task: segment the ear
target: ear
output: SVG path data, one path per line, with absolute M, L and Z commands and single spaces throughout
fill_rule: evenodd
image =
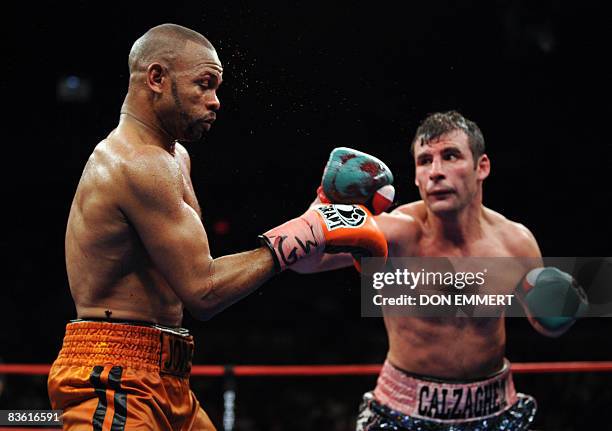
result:
M 482 181 L 482 180 L 486 179 L 489 175 L 491 166 L 490 165 L 490 160 L 486 154 L 483 154 L 479 159 L 476 167 L 477 173 L 477 179 Z
M 146 80 L 146 85 L 154 92 L 159 94 L 163 92 L 163 84 L 167 77 L 167 70 L 164 66 L 159 63 L 152 63 L 147 67 Z

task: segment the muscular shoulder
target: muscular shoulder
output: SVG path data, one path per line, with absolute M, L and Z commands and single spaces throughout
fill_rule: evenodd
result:
M 419 214 L 420 209 L 416 203 L 409 203 L 401 206 L 395 209 L 390 213 L 384 213 L 376 216 L 377 223 L 385 235 L 389 244 L 392 248 L 400 246 L 404 249 L 412 244 L 416 244 L 422 232 L 422 219 Z
M 419 221 L 424 221 L 426 214 L 426 208 L 424 202 L 421 200 L 405 204 L 404 204 L 394 209 L 392 213 L 402 214 L 410 216 Z
M 123 182 L 127 194 L 123 197 L 128 201 L 135 199 L 144 203 L 153 204 L 157 202 L 167 202 L 180 201 L 182 194 L 182 180 L 180 168 L 175 159 L 165 150 L 156 146 L 142 145 L 143 146 L 132 147 L 123 153 L 117 167 L 120 176 L 119 181 Z
M 177 142 L 175 145 L 175 149 L 177 157 L 187 166 L 188 173 L 189 172 L 191 171 L 191 162 L 189 154 L 186 148 L 181 144 Z
M 501 214 L 485 207 L 485 212 L 489 220 L 505 245 L 514 256 L 531 257 L 540 257 L 540 252 L 536 239 L 530 230 L 523 224 L 510 220 Z

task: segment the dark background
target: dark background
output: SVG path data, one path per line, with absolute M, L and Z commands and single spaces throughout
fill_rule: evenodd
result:
M 420 121 L 430 112 L 456 109 L 481 125 L 493 169 L 485 185 L 485 205 L 531 228 L 545 256 L 611 256 L 609 223 L 611 146 L 609 138 L 609 25 L 601 5 L 593 2 L 490 1 L 382 3 L 323 3 L 197 2 L 155 3 L 64 2 L 40 7 L 27 3 L 18 11 L 4 10 L 8 23 L 2 28 L 4 109 L 2 190 L 5 227 L 1 240 L 4 281 L 0 294 L 0 356 L 7 363 L 51 363 L 59 350 L 66 320 L 76 317 L 64 269 L 63 238 L 70 203 L 82 169 L 94 146 L 115 126 L 128 81 L 127 56 L 132 43 L 150 27 L 169 21 L 203 32 L 216 47 L 225 68 L 219 117 L 205 145 L 190 148 L 194 183 L 214 256 L 255 248 L 257 234 L 301 213 L 312 199 L 330 150 L 337 146 L 349 146 L 375 155 L 386 161 L 395 174 L 398 203 L 418 199 L 408 145 Z M 387 350 L 383 320 L 360 318 L 358 274 L 349 269 L 321 275 L 281 274 L 258 291 L 205 324 L 186 316 L 185 323 L 196 337 L 196 364 L 290 364 L 381 363 Z M 375 385 L 375 377 L 243 379 L 237 381 L 237 430 L 352 430 L 360 395 Z M 608 374 L 516 375 L 517 389 L 537 396 L 541 408 L 535 424 L 546 430 L 602 429 L 612 397 L 612 377 Z M 591 318 L 580 321 L 560 339 L 547 339 L 532 330 L 524 319 L 507 319 L 509 360 L 515 361 L 610 360 L 612 319 Z M 0 408 L 48 408 L 43 377 L 7 376 Z M 192 387 L 220 429 L 223 382 L 215 378 L 192 378 Z M 70 101 L 58 89 L 68 76 L 78 76 L 90 96 Z

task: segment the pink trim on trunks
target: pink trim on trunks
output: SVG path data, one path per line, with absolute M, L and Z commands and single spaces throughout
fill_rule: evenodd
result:
M 411 375 L 395 367 L 387 360 L 384 364 L 378 379 L 374 394 L 377 401 L 386 406 L 414 418 L 433 419 L 442 423 L 458 423 L 482 419 L 499 415 L 518 401 L 512 378 L 509 361 L 505 360 L 503 368 L 493 376 L 482 380 L 467 383 L 445 382 L 441 380 L 429 380 Z

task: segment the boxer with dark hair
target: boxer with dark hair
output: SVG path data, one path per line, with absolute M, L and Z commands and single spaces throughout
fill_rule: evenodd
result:
M 389 344 L 389 350 L 375 389 L 364 396 L 357 424 L 357 431 L 408 430 L 526 430 L 532 422 L 537 409 L 533 397 L 515 392 L 508 361 L 504 358 L 505 340 L 504 317 L 480 318 L 391 316 L 382 307 Z M 531 263 L 541 264 L 541 254 L 535 238 L 525 226 L 510 220 L 483 205 L 483 183 L 490 173 L 490 161 L 486 154 L 483 135 L 478 126 L 454 111 L 429 115 L 417 130 L 411 145 L 416 166 L 415 179 L 422 200 L 404 205 L 375 217 L 388 242 L 389 257 L 525 257 Z M 567 330 L 586 307 L 584 293 L 567 274 L 554 268 L 526 268 L 517 271 L 515 283 L 494 287 L 499 294 L 517 294 L 535 328 L 546 335 L 557 336 Z M 303 260 L 292 269 L 301 272 L 312 272 L 333 269 L 353 264 L 351 257 L 342 255 L 326 256 Z M 576 306 L 576 316 L 542 317 L 544 307 L 549 315 L 563 312 L 550 307 L 554 297 L 569 298 Z M 336 176 L 352 177 L 352 173 L 335 172 Z
M 221 104 L 216 93 L 222 81 L 223 68 L 213 45 L 203 35 L 179 25 L 165 24 L 150 29 L 134 43 L 129 56 L 130 79 L 118 126 L 96 146 L 84 169 L 71 206 L 65 240 L 67 274 L 78 318 L 67 325 L 63 346 L 49 373 L 48 390 L 53 409 L 62 409 L 64 429 L 161 430 L 211 430 L 215 429 L 188 386 L 194 343 L 187 330 L 180 327 L 185 307 L 197 318 L 204 321 L 256 289 L 271 276 L 303 258 L 336 249 L 386 257 L 386 241 L 366 208 L 358 205 L 325 205 L 308 210 L 301 216 L 263 234 L 263 246 L 255 250 L 213 259 L 190 175 L 190 158 L 183 144 L 199 144 L 211 128 Z

